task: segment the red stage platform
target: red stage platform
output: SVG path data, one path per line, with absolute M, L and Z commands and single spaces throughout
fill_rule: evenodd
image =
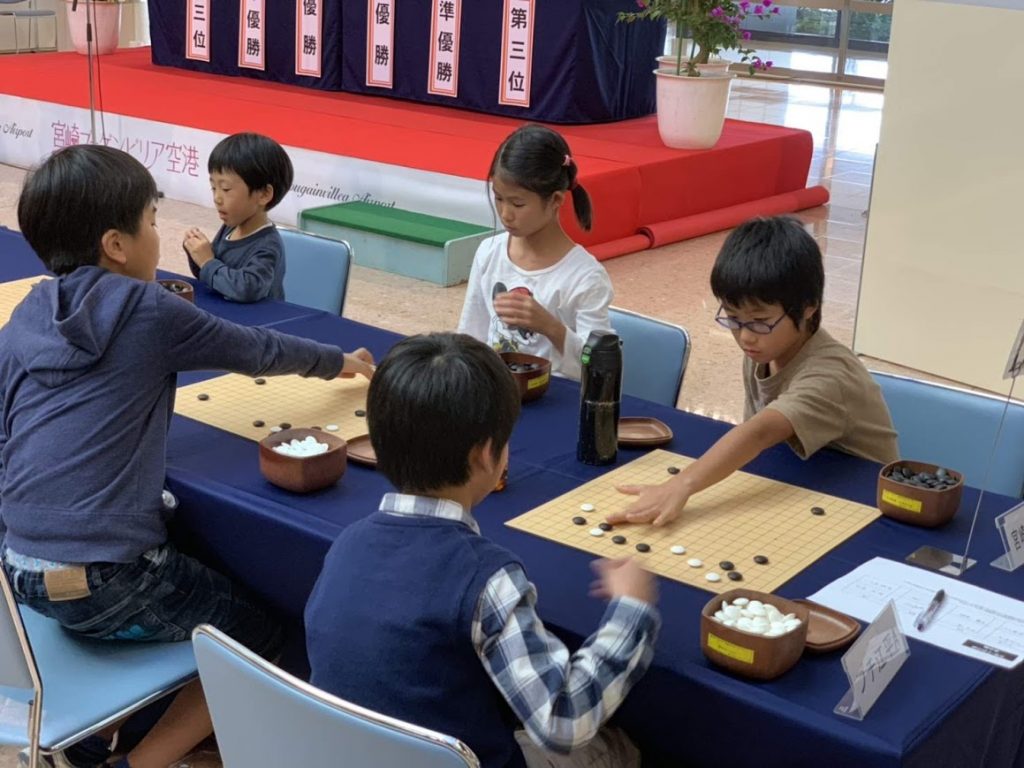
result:
M 267 133 L 287 146 L 468 179 L 484 179 L 496 146 L 519 122 L 509 119 L 382 98 L 325 92 L 159 67 L 151 64 L 149 49 L 132 49 L 102 57 L 102 106 L 106 113 L 224 134 L 249 130 Z M 805 188 L 813 146 L 810 132 L 777 126 L 729 120 L 717 147 L 706 151 L 675 151 L 660 144 L 654 117 L 611 124 L 557 127 L 568 140 L 581 170 L 581 180 L 594 201 L 595 225 L 589 234 L 568 226 L 572 235 L 603 259 L 727 228 L 750 216 L 794 211 L 826 203 L 829 193 L 822 187 Z M 74 53 L 0 56 L 0 95 L 87 109 L 88 83 L 84 58 Z M 205 185 L 205 172 L 195 182 Z M 450 211 L 451 218 L 461 218 L 457 210 Z

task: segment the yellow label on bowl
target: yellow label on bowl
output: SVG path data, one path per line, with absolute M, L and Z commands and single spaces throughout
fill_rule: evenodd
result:
M 727 641 L 709 632 L 707 643 L 708 647 L 730 658 L 749 664 L 753 664 L 755 656 L 754 650 L 737 645 Z
M 535 378 L 529 380 L 527 384 L 527 389 L 530 390 L 544 385 L 548 383 L 550 378 L 550 372 L 545 372 L 544 374 Z
M 892 491 L 883 489 L 882 496 L 883 501 L 899 508 L 915 513 L 920 513 L 922 510 L 922 502 L 896 493 Z

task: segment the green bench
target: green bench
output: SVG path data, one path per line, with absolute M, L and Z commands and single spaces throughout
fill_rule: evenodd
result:
M 491 228 L 399 209 L 360 202 L 349 202 L 307 209 L 300 213 L 299 226 L 303 230 L 350 242 L 356 264 L 429 281 L 445 286 L 454 285 L 467 280 L 477 247 L 482 240 L 495 233 Z

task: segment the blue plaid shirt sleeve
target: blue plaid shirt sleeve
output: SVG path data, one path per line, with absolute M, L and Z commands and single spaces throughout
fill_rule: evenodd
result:
M 610 601 L 597 631 L 589 637 L 579 650 L 572 654 L 559 639 L 549 634 L 535 611 L 536 591 L 519 565 L 510 565 L 497 572 L 486 584 L 478 603 L 472 629 L 474 647 L 488 672 L 533 741 L 548 751 L 566 753 L 589 742 L 649 667 L 660 622 L 656 608 L 633 598 L 617 598 Z

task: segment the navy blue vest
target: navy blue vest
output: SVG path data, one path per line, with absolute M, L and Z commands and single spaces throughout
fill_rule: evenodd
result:
M 312 684 L 361 706 L 457 737 L 471 747 L 486 768 L 525 765 L 513 735 L 518 722 L 474 651 L 470 629 L 478 600 L 488 579 L 506 565 L 519 562 L 515 555 L 476 534 L 460 522 L 428 517 L 403 517 L 377 512 L 345 529 L 331 547 L 304 613 Z

